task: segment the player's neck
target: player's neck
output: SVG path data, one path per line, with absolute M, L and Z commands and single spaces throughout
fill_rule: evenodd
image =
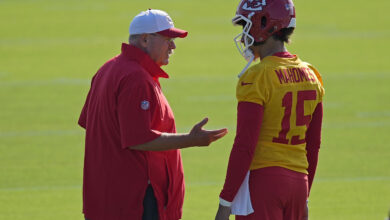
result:
M 258 51 L 259 56 L 261 60 L 268 56 L 270 56 L 276 53 L 283 52 L 287 52 L 287 48 L 285 46 L 283 42 L 276 40 L 272 39 L 274 38 L 269 38 L 264 44 L 259 46 Z

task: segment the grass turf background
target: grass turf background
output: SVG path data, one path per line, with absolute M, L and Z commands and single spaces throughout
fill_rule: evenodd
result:
M 213 219 L 218 203 L 218 195 L 223 183 L 227 162 L 235 132 L 235 90 L 236 76 L 245 64 L 235 49 L 232 39 L 241 30 L 229 23 L 239 1 L 180 1 L 176 0 L 154 1 L 111 1 L 0 0 L 0 219 L 10 220 L 33 219 L 81 219 L 81 194 L 84 133 L 76 124 L 92 76 L 101 65 L 120 51 L 120 42 L 127 42 L 129 22 L 137 13 L 148 8 L 157 8 L 168 11 L 177 26 L 189 31 L 189 37 L 176 40 L 177 49 L 168 66 L 163 68 L 171 75 L 169 80 L 161 79 L 162 87 L 175 113 L 179 132 L 186 132 L 197 122 L 207 115 L 211 119 L 206 128 L 229 127 L 230 134 L 208 148 L 195 148 L 182 150 L 186 181 L 186 193 L 183 220 Z M 297 26 L 289 50 L 315 65 L 322 73 L 326 89 L 323 140 L 318 169 L 310 199 L 310 219 L 383 219 L 390 206 L 390 101 L 390 63 L 388 59 L 390 32 L 389 2 L 382 0 L 369 1 L 325 0 L 312 1 L 296 0 Z

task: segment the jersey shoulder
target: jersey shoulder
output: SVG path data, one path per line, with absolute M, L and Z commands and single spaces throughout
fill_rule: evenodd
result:
M 321 75 L 319 71 L 311 64 L 307 62 L 301 62 L 313 71 L 319 83 L 317 87 L 319 91 L 320 97 L 320 101 L 322 101 L 322 97 L 324 96 L 325 92 L 323 80 Z
M 311 64 L 307 62 L 301 62 L 310 68 L 315 74 L 317 78 L 321 84 L 321 86 L 324 86 L 323 83 L 322 77 L 318 70 Z
M 236 90 L 236 96 L 238 101 L 251 102 L 263 105 L 267 99 L 268 95 L 267 94 L 267 85 L 265 77 L 265 64 L 259 63 L 250 67 L 239 79 L 237 83 Z

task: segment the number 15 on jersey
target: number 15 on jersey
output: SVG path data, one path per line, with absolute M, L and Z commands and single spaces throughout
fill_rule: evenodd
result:
M 290 91 L 285 94 L 282 100 L 282 107 L 284 107 L 284 115 L 282 119 L 281 127 L 281 131 L 279 132 L 279 136 L 273 138 L 272 142 L 278 143 L 285 144 L 297 145 L 305 143 L 305 133 L 303 139 L 300 139 L 300 135 L 292 136 L 291 140 L 286 137 L 291 128 L 290 122 L 291 118 L 291 114 L 293 106 L 293 92 Z M 313 100 L 314 102 L 317 98 L 316 90 L 303 90 L 301 91 L 297 91 L 297 100 L 295 108 L 296 108 L 296 126 L 304 126 L 308 127 L 311 120 L 311 115 L 304 115 L 304 110 L 305 104 L 304 106 L 305 101 L 309 101 Z

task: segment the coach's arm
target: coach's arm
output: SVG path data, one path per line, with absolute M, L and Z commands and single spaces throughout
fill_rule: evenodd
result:
M 204 130 L 202 127 L 208 122 L 208 118 L 202 119 L 202 121 L 195 125 L 189 133 L 163 133 L 157 138 L 149 142 L 142 144 L 128 147 L 133 150 L 152 151 L 163 151 L 168 150 L 179 149 L 196 146 L 209 146 L 213 142 L 221 138 L 227 134 L 227 130 L 226 128 L 215 130 Z

